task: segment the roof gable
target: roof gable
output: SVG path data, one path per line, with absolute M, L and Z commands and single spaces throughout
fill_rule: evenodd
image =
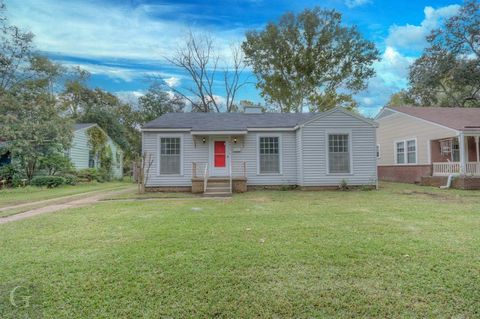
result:
M 399 106 L 401 107 L 390 107 L 384 108 L 392 111 L 404 114 L 455 130 L 460 131 L 480 131 L 480 108 L 467 108 L 431 107 Z
M 375 121 L 368 119 L 357 113 L 350 111 L 349 111 L 342 107 L 336 107 L 327 111 L 317 115 L 311 119 L 310 119 L 301 125 L 303 126 L 308 125 L 308 123 L 312 122 L 317 120 L 328 116 L 336 112 L 339 112 L 351 117 L 355 118 L 370 125 L 374 127 L 378 127 L 378 125 Z

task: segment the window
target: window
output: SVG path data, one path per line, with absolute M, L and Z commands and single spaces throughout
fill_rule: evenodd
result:
M 280 174 L 280 162 L 279 137 L 259 137 L 259 174 Z
M 417 154 L 416 149 L 416 140 L 412 139 L 414 140 L 409 140 L 397 142 L 395 143 L 396 157 L 396 164 L 416 164 L 417 160 L 416 158 Z
M 452 143 L 452 151 L 451 153 L 452 161 L 457 162 L 461 161 L 460 160 L 459 144 L 458 139 L 454 139 Z
M 350 173 L 350 159 L 349 134 L 329 134 L 328 137 L 328 149 L 329 173 Z
M 89 155 L 88 166 L 90 168 L 95 168 L 95 155 L 93 151 L 89 151 Z
M 407 144 L 407 163 L 411 164 L 412 163 L 416 163 L 416 140 L 410 140 L 406 142 Z
M 405 154 L 404 143 L 403 141 L 401 142 L 397 142 L 396 145 L 396 160 L 397 164 L 404 164 L 405 162 Z
M 380 146 L 378 143 L 376 146 L 376 157 L 379 158 L 380 158 Z
M 180 137 L 161 137 L 160 140 L 160 174 L 181 174 L 181 160 Z

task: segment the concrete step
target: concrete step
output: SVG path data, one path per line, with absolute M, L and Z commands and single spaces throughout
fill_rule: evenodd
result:
M 205 197 L 231 197 L 232 194 L 229 192 L 206 192 L 202 195 Z
M 215 186 L 215 187 L 207 185 L 206 191 L 209 192 L 209 191 L 216 192 L 230 192 L 230 187 L 228 186 Z

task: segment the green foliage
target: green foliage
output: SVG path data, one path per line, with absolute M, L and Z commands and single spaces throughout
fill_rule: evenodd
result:
M 64 177 L 58 176 L 35 176 L 31 181 L 31 185 L 41 187 L 54 188 L 59 186 L 65 184 L 66 181 Z
M 426 106 L 463 107 L 480 107 L 480 45 L 478 40 L 480 36 L 480 3 L 475 0 L 470 0 L 465 2 L 458 14 L 446 20 L 441 27 L 432 31 L 431 35 L 427 39 L 430 45 L 424 51 L 421 57 L 417 59 L 411 67 L 409 77 L 410 87 L 408 92 L 415 105 Z
M 111 148 L 108 144 L 108 137 L 102 130 L 97 127 L 93 127 L 86 130 L 89 137 L 89 143 L 91 147 L 91 151 L 98 157 L 100 161 L 99 178 L 103 181 L 108 181 L 111 179 L 112 173 L 113 154 Z
M 377 60 L 379 55 L 373 43 L 364 39 L 356 28 L 342 25 L 341 14 L 333 10 L 327 10 L 317 7 L 313 9 L 307 9 L 297 15 L 287 13 L 283 15 L 278 23 L 269 23 L 262 32 L 250 31 L 246 34 L 247 39 L 242 45 L 245 55 L 247 64 L 251 65 L 258 80 L 257 86 L 261 91 L 261 95 L 270 103 L 275 104 L 282 112 L 301 112 L 304 107 L 308 105 L 311 111 L 322 111 L 340 105 L 352 108 L 356 106 L 352 98 L 352 94 L 366 88 L 368 79 L 374 75 L 373 62 Z
M 97 181 L 103 182 L 102 177 L 98 170 L 94 168 L 85 168 L 87 169 L 82 169 L 76 172 L 76 176 L 82 181 L 88 182 Z
M 10 163 L 12 164 L 4 165 L 0 166 L 0 180 L 4 180 L 6 181 L 5 186 L 14 186 L 12 187 L 23 185 L 23 184 L 22 180 L 26 178 L 25 172 L 24 171 L 21 166 L 15 163 Z
M 89 144 L 93 153 L 100 153 L 105 147 L 108 141 L 108 137 L 104 132 L 104 131 L 99 128 L 95 126 L 93 127 L 92 127 L 87 130 L 87 134 L 89 138 Z
M 0 1 L 0 86 L 0 94 L 20 84 L 24 75 L 31 73 L 30 64 L 30 59 L 32 58 L 33 46 L 33 34 L 29 32 L 24 32 L 17 27 L 9 24 L 8 20 L 6 17 L 6 7 L 2 1 Z
M 339 185 L 339 190 L 345 191 L 349 190 L 349 187 L 347 181 L 344 179 L 342 179 L 341 183 Z
M 65 173 L 69 172 L 73 170 L 73 166 L 70 160 L 70 158 L 63 153 L 51 153 L 46 156 L 40 159 L 40 168 L 46 170 L 48 175 L 54 175 L 58 173 Z
M 145 95 L 139 98 L 139 114 L 141 122 L 144 123 L 151 121 L 162 115 L 166 113 L 183 112 L 185 108 L 185 100 L 177 94 L 172 95 L 166 90 L 164 86 L 157 84 L 153 84 L 148 90 Z
M 73 186 L 77 184 L 78 182 L 78 177 L 76 175 L 70 174 L 65 174 L 61 176 L 65 179 L 65 185 L 69 185 Z

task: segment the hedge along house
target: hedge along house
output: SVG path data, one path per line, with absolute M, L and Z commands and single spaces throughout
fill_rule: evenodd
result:
M 101 168 L 101 159 L 100 152 L 94 149 L 99 148 L 106 147 L 106 150 L 111 152 L 111 169 L 113 178 L 122 178 L 123 174 L 123 152 L 117 144 L 95 123 L 74 124 L 74 135 L 71 148 L 67 152 L 70 159 L 76 170 L 79 170 L 89 168 Z M 92 140 L 92 133 L 95 131 L 104 136 L 104 145 L 99 145 L 95 146 L 95 141 Z
M 453 186 L 457 188 L 480 189 L 480 108 L 419 107 L 401 106 L 403 107 L 384 107 L 377 116 L 376 121 L 380 124 L 377 133 L 379 162 L 378 173 L 381 180 L 406 182 L 437 186 L 446 185 L 448 176 L 454 177 Z
M 377 178 L 376 161 L 376 123 L 356 114 L 339 107 L 323 113 L 261 113 L 250 107 L 245 113 L 172 113 L 166 114 L 146 124 L 142 129 L 142 143 L 143 153 L 153 162 L 147 177 L 146 190 L 189 191 L 211 195 L 227 195 L 233 192 L 245 192 L 247 188 L 281 186 L 299 186 L 303 188 L 311 188 L 338 187 L 343 181 L 350 185 L 376 185 Z

